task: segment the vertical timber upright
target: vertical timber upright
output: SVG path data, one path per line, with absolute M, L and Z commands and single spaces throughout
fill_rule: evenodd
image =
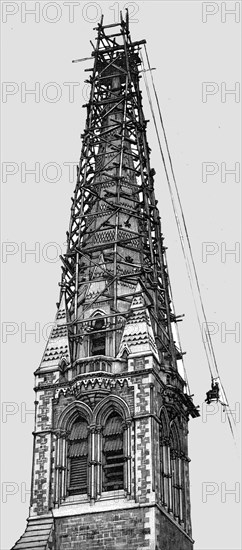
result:
M 154 170 L 150 165 L 150 149 L 148 145 L 139 82 L 141 75 L 140 49 L 146 40 L 131 42 L 128 18 L 121 17 L 120 23 L 103 26 L 103 19 L 97 28 L 96 44 L 92 53 L 95 65 L 89 70 L 91 90 L 79 164 L 77 168 L 77 182 L 72 201 L 67 250 L 62 259 L 62 275 L 56 319 L 40 365 L 35 374 L 36 409 L 30 511 L 26 531 L 15 545 L 13 550 L 67 550 L 71 549 L 92 550 L 192 550 L 193 543 L 191 531 L 188 446 L 187 442 L 189 417 L 198 417 L 198 412 L 186 390 L 186 384 L 177 370 L 181 354 L 173 338 L 173 326 L 177 321 L 171 306 L 168 271 L 158 208 L 154 193 Z

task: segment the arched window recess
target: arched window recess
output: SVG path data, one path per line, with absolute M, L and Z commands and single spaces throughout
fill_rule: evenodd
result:
M 106 344 L 106 318 L 102 317 L 103 313 L 99 311 L 94 314 L 92 322 L 90 320 L 89 331 L 89 356 L 107 355 Z
M 70 432 L 68 446 L 68 495 L 85 494 L 88 492 L 88 423 L 83 417 L 79 416 L 72 425 Z
M 183 462 L 181 457 L 180 440 L 177 427 L 174 423 L 171 428 L 170 437 L 170 462 L 171 484 L 171 510 L 174 516 L 177 521 L 182 522 L 184 517 L 184 467 Z
M 124 424 L 121 416 L 114 410 L 107 419 L 103 431 L 103 461 L 102 459 L 103 467 L 103 491 L 112 491 L 124 489 L 124 465 L 125 461 L 124 452 Z

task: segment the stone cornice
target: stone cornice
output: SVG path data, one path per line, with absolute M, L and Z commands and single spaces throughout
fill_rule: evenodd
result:
M 114 379 L 106 374 L 105 372 L 105 376 L 99 376 L 91 377 L 87 379 L 82 379 L 76 380 L 68 384 L 68 385 L 56 388 L 54 396 L 57 399 L 61 393 L 65 394 L 72 394 L 76 397 L 78 397 L 80 393 L 84 390 L 85 391 L 88 389 L 96 390 L 109 389 L 114 389 L 118 384 L 121 388 L 126 384 L 131 387 L 130 381 L 125 377 L 118 377 Z

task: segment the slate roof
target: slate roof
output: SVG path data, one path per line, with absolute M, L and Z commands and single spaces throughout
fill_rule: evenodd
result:
M 22 536 L 16 543 L 11 550 L 47 550 L 51 547 L 48 544 L 50 537 L 53 525 L 53 518 L 51 517 L 40 518 L 30 519 L 28 521 L 27 528 Z

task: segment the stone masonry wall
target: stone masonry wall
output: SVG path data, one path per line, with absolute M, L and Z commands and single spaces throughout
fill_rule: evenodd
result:
M 158 508 L 156 511 L 156 550 L 193 550 L 193 544 L 185 534 L 179 530 L 177 526 L 171 522 L 171 520 L 164 515 Z
M 31 507 L 32 515 L 45 514 L 49 512 L 50 484 L 52 465 L 51 461 L 52 441 L 52 436 L 51 432 L 52 424 L 52 406 L 53 390 L 38 390 L 36 397 L 36 406 L 37 408 L 36 415 L 35 436 L 33 469 L 33 482 L 31 500 Z
M 141 550 L 151 548 L 150 541 L 150 529 L 149 524 L 148 509 L 144 508 L 140 508 L 98 513 L 59 518 L 55 520 L 55 550 Z

